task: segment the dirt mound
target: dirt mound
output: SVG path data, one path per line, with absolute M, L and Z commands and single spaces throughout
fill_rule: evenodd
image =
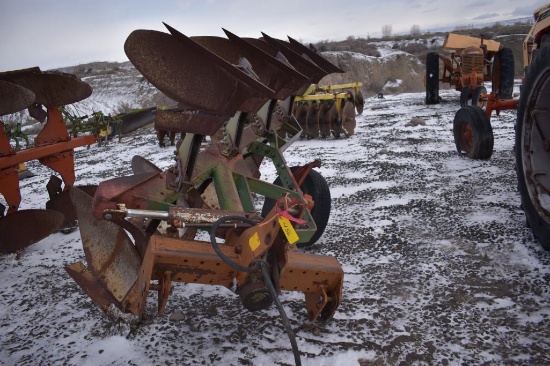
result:
M 345 52 L 323 52 L 325 57 L 345 71 L 343 74 L 332 74 L 327 76 L 321 80 L 320 85 L 340 84 L 358 81 L 363 83 L 362 91 L 366 97 L 380 93 L 385 93 L 392 94 L 408 92 L 420 92 L 424 90 L 424 65 L 417 57 L 405 52 L 400 51 L 390 52 L 379 57 L 365 55 L 360 53 L 343 51 Z

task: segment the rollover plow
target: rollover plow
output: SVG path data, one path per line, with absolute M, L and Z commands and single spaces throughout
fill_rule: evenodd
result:
M 0 252 L 14 252 L 39 241 L 56 231 L 70 232 L 77 227 L 77 216 L 70 198 L 70 188 L 75 184 L 74 159 L 74 148 L 92 144 L 102 137 L 107 138 L 108 130 L 116 129 L 119 135 L 133 131 L 153 121 L 155 112 L 152 108 L 118 115 L 113 118 L 98 112 L 86 121 L 81 117 L 74 117 L 67 112 L 66 106 L 80 101 L 90 96 L 92 92 L 91 87 L 71 74 L 56 72 L 43 72 L 37 67 L 27 69 L 4 72 L 0 73 L 0 115 L 7 115 L 27 108 L 30 116 L 45 124 L 31 144 L 27 135 L 23 133 L 19 124 L 14 130 L 0 122 L 0 193 L 7 204 L 7 208 L 0 203 Z M 19 184 L 21 169 L 26 169 L 24 163 L 35 159 L 60 175 L 52 175 L 46 186 L 50 198 L 46 205 L 46 209 L 19 210 L 21 199 Z M 17 138 L 24 138 L 27 144 L 26 148 L 22 149 Z M 30 222 L 34 224 L 32 230 L 27 229 Z M 15 149 L 10 142 L 10 138 L 15 141 Z
M 75 181 L 74 166 L 74 147 L 91 144 L 96 140 L 93 135 L 71 138 L 63 121 L 59 106 L 74 103 L 86 98 L 92 93 L 92 87 L 69 74 L 41 72 L 38 67 L 29 69 L 0 73 L 0 115 L 10 114 L 28 107 L 31 116 L 46 123 L 34 140 L 34 146 L 21 150 L 12 149 L 4 125 L 0 122 L 0 192 L 7 204 L 7 208 L 0 204 L 0 252 L 12 252 L 34 243 L 60 229 L 70 229 L 76 227 L 76 215 L 70 203 L 69 190 Z M 47 166 L 58 173 L 61 177 L 52 176 L 47 188 L 50 198 L 46 205 L 46 210 L 19 210 L 20 199 L 18 167 L 23 163 L 37 158 L 40 163 Z M 31 221 L 33 225 L 33 230 L 25 229 Z
M 79 262 L 67 267 L 68 272 L 99 307 L 106 311 L 112 304 L 126 312 L 142 316 L 149 291 L 158 291 L 158 313 L 164 313 L 173 281 L 235 287 L 245 309 L 256 310 L 266 308 L 274 301 L 284 315 L 276 295 L 282 290 L 304 292 L 308 319 L 331 319 L 341 301 L 343 272 L 335 257 L 298 252 L 296 244 L 309 242 L 317 231 L 316 217 L 328 217 L 330 194 L 326 184 L 312 184 L 307 194 L 300 188 L 319 161 L 289 169 L 282 152 L 301 136 L 301 127 L 291 113 L 294 98 L 329 73 L 339 71 L 318 54 L 301 45 L 264 36 L 260 39 L 243 39 L 225 30 L 228 39 L 216 37 L 188 37 L 166 24 L 169 33 L 150 30 L 135 30 L 126 40 L 125 51 L 131 62 L 155 87 L 178 102 L 178 108 L 157 110 L 155 128 L 186 134 L 177 147 L 175 165 L 163 172 L 141 156 L 132 160 L 133 175 L 102 181 L 93 194 L 73 187 L 71 194 L 77 212 L 87 265 Z M 279 176 L 280 185 L 260 181 L 259 165 L 266 158 L 272 161 Z M 257 213 L 254 200 L 256 194 L 271 199 L 275 204 L 264 206 L 264 214 Z M 201 241 L 197 236 L 198 229 L 209 233 L 209 240 Z M 163 235 L 157 228 L 163 221 L 169 227 Z M 316 215 L 316 208 L 323 210 L 324 216 Z M 208 145 L 203 143 L 205 136 L 211 136 Z M 315 175 L 317 183 L 325 180 Z M 324 229 L 326 221 L 319 224 Z

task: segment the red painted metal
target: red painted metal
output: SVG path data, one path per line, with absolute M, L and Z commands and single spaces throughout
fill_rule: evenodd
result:
M 487 94 L 485 98 L 487 102 L 487 105 L 485 110 L 486 116 L 490 119 L 492 112 L 496 110 L 497 117 L 501 110 L 507 110 L 516 109 L 517 105 L 518 105 L 519 99 L 507 99 L 505 100 L 497 98 L 495 93 L 494 92 Z
M 2 123 L 0 123 L 0 192 L 8 204 L 7 213 L 0 212 L 0 225 L 2 229 L 2 250 L 15 251 L 40 240 L 61 228 L 68 230 L 76 226 L 76 216 L 68 195 L 64 193 L 75 183 L 74 160 L 74 148 L 95 143 L 97 138 L 93 135 L 71 138 L 58 106 L 74 103 L 88 97 L 92 92 L 92 88 L 72 75 L 60 73 L 42 73 L 39 68 L 33 68 L 0 73 L 0 114 L 13 113 L 26 107 L 33 106 L 31 115 L 37 115 L 36 110 L 43 111 L 41 105 L 45 105 L 47 109 L 47 121 L 34 140 L 34 146 L 21 150 L 16 150 L 12 148 Z M 55 187 L 49 186 L 50 200 L 46 206 L 56 210 L 28 210 L 17 213 L 21 200 L 18 171 L 19 164 L 27 162 L 38 158 L 40 163 L 59 173 L 65 185 L 61 190 L 61 182 L 54 182 Z M 33 225 L 32 230 L 27 230 L 30 221 Z

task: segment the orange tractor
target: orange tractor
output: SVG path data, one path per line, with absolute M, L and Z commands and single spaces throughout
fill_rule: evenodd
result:
M 492 92 L 481 99 L 486 105 L 485 111 L 476 105 L 463 106 L 455 115 L 454 126 L 455 143 L 459 153 L 475 159 L 488 159 L 492 155 L 493 145 L 493 135 L 490 120 L 492 110 L 517 109 L 517 119 L 515 127 L 515 168 L 521 200 L 527 223 L 535 237 L 546 250 L 550 250 L 550 115 L 548 107 L 550 103 L 550 2 L 534 11 L 534 23 L 523 44 L 523 60 L 525 71 L 519 99 L 501 99 Z
M 512 50 L 501 46 L 500 42 L 450 33 L 445 38 L 442 49 L 452 53 L 442 53 L 432 52 L 427 55 L 425 81 L 426 91 L 425 104 L 436 104 L 440 102 L 439 91 L 439 83 L 445 83 L 455 87 L 455 89 L 461 92 L 460 101 L 461 107 L 470 104 L 483 106 L 483 99 L 487 93 L 484 82 L 492 82 L 492 89 L 498 99 L 510 99 L 512 94 L 514 75 L 514 62 Z M 444 65 L 440 73 L 440 64 Z

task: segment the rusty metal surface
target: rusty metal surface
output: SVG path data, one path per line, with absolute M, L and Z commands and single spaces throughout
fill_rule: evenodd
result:
M 153 163 L 142 156 L 136 155 L 131 159 L 131 164 L 132 170 L 134 174 L 149 173 L 159 173 L 163 171 Z
M 288 36 L 289 42 L 285 44 L 297 53 L 306 55 L 314 62 L 328 73 L 344 73 L 344 71 L 329 61 L 316 51 L 309 48 L 305 46 L 299 42 Z M 312 47 L 311 43 L 309 47 Z
M 294 71 L 290 68 L 282 69 L 283 65 L 274 58 L 269 55 L 245 42 L 241 43 L 233 42 L 227 39 L 218 37 L 192 37 L 193 40 L 230 63 L 235 65 L 243 63 L 242 57 L 245 57 L 246 61 L 251 64 L 251 68 L 248 72 L 253 73 L 253 77 L 257 77 L 261 82 L 274 91 L 273 99 L 286 99 L 292 92 L 286 88 L 287 84 L 291 83 L 293 79 L 286 73 L 287 69 L 291 72 Z M 294 76 L 299 73 L 294 72 Z M 280 68 L 278 64 L 281 64 Z
M 258 75 L 263 83 L 275 91 L 274 99 L 284 100 L 301 88 L 304 83 L 307 83 L 307 78 L 295 70 L 294 68 L 251 44 L 245 40 L 224 29 L 224 31 L 229 40 L 229 44 L 233 45 L 231 48 L 233 52 L 237 52 L 247 58 L 252 63 L 254 70 Z
M 116 116 L 123 121 L 120 126 L 120 134 L 127 134 L 154 122 L 155 117 L 156 113 L 156 108 L 149 108 L 149 109 L 127 113 Z
M 35 99 L 35 94 L 30 90 L 19 85 L 4 81 L 0 80 L 0 116 L 17 112 L 23 109 L 28 107 L 34 103 Z
M 177 132 L 190 133 L 201 135 L 208 135 L 210 136 L 216 133 L 223 124 L 227 121 L 228 117 L 225 116 L 198 111 L 194 111 L 175 109 L 168 109 L 166 110 L 158 110 L 155 121 L 155 129 Z
M 318 117 L 318 124 L 321 138 L 325 138 L 330 136 L 331 124 L 331 108 L 334 102 L 330 101 L 321 101 L 319 106 Z
M 49 107 L 55 107 L 75 103 L 89 97 L 92 93 L 92 89 L 90 85 L 77 79 L 74 75 L 62 73 L 44 73 L 28 72 L 30 73 L 12 74 L 8 74 L 0 75 L 0 80 L 8 81 L 21 86 L 32 91 L 35 95 L 36 102 Z
M 96 140 L 96 137 L 92 135 L 83 136 L 71 139 L 69 141 L 27 149 L 21 150 L 15 154 L 3 157 L 0 160 L 0 169 L 17 165 L 31 160 L 58 154 L 61 154 L 76 147 L 93 144 Z
M 329 299 L 320 300 L 319 296 L 322 291 L 328 294 L 334 293 L 337 304 L 330 304 L 336 307 L 322 318 L 326 320 L 332 317 L 337 306 L 341 300 L 344 274 L 343 270 L 335 257 L 298 252 L 287 252 L 287 261 L 281 270 L 280 275 L 280 290 L 305 292 L 306 296 L 308 318 L 313 321 L 321 315 L 325 307 L 330 303 Z M 308 293 L 313 295 L 314 302 L 307 301 Z
M 314 139 L 319 137 L 319 103 L 314 101 L 310 105 L 308 109 L 306 120 L 307 124 L 307 133 L 306 137 L 309 138 L 314 138 Z
M 7 209 L 7 214 L 12 213 L 17 211 L 19 207 L 21 200 L 21 195 L 19 189 L 19 181 L 18 170 L 17 166 L 11 166 L 4 169 L 0 169 L 0 193 L 4 198 L 8 206 Z M 4 214 L 3 210 L 6 209 L 2 206 L 0 209 L 0 217 Z M 1 157 L 0 162 L 2 159 L 6 159 Z
M 289 65 L 306 78 L 306 83 L 298 83 L 290 85 L 289 88 L 295 89 L 294 95 L 302 95 L 313 82 L 312 72 L 307 64 L 297 55 L 289 55 L 289 57 L 274 46 L 261 39 L 253 38 L 240 38 L 243 40 L 253 46 L 263 51 L 273 57 L 282 60 L 281 62 L 287 62 Z
M 173 224 L 177 227 L 182 227 L 177 223 L 197 223 L 208 223 L 212 224 L 219 219 L 225 216 L 229 216 L 244 215 L 244 213 L 240 212 L 220 210 L 197 208 L 175 207 L 170 207 L 169 212 L 169 217 L 168 221 Z
M 345 103 L 341 111 L 341 118 L 342 126 L 346 133 L 346 136 L 350 136 L 354 134 L 355 129 L 356 125 L 355 106 L 351 99 L 344 102 Z
M 221 259 L 209 244 L 193 241 L 186 241 L 165 237 L 153 236 L 149 242 L 150 254 L 154 256 L 154 260 L 155 264 L 152 275 L 153 280 L 161 278 L 165 272 L 170 271 L 172 274 L 172 281 L 207 284 L 214 284 L 228 287 L 232 286 L 235 270 Z M 240 261 L 233 247 L 221 245 L 221 249 L 227 257 L 236 262 Z
M 98 219 L 102 219 L 104 210 L 113 210 L 117 209 L 117 203 L 124 203 L 128 209 L 158 209 L 157 205 L 164 201 L 173 191 L 166 189 L 166 174 L 153 171 L 148 170 L 143 173 L 115 178 L 101 182 L 98 186 L 93 199 L 92 210 L 93 215 Z
M 62 225 L 60 225 L 59 230 L 64 231 L 69 231 L 75 229 L 77 226 L 77 218 L 75 209 L 71 201 L 70 195 L 70 191 L 66 190 L 50 197 L 50 199 L 46 203 L 46 209 L 51 210 L 57 211 L 63 214 L 64 218 Z
M 14 252 L 33 244 L 43 239 L 58 230 L 63 222 L 64 217 L 60 212 L 51 210 L 28 209 L 30 210 L 21 210 L 10 214 L 0 219 L 0 252 Z
M 57 107 L 48 107 L 47 112 L 47 121 L 43 129 L 39 132 L 35 138 L 34 142 L 34 146 L 37 147 L 45 145 L 53 144 L 70 140 L 71 137 L 63 120 L 61 112 Z
M 284 54 L 285 57 L 296 67 L 298 71 L 302 72 L 302 70 L 308 69 L 308 73 L 311 77 L 311 82 L 316 84 L 325 76 L 330 73 L 315 63 L 309 56 L 302 54 L 297 53 L 291 49 L 289 43 L 285 41 L 274 38 L 262 32 L 263 39 Z M 295 65 L 300 65 L 299 68 Z
M 136 30 L 130 34 L 125 43 L 124 47 L 126 54 L 134 65 L 152 84 L 169 97 L 191 109 L 198 109 L 228 116 L 232 116 L 239 109 L 243 103 L 252 98 L 264 98 L 269 99 L 274 95 L 273 91 L 244 73 L 179 32 L 174 35 L 152 30 Z M 255 112 L 255 110 L 250 110 L 246 112 Z
M 114 297 L 117 301 L 121 302 L 136 281 L 141 262 L 141 258 L 129 237 L 123 229 L 110 222 L 94 218 L 92 214 L 92 197 L 74 186 L 71 190 L 71 199 L 76 209 L 82 242 L 86 259 L 90 270 Z
M 120 302 L 114 298 L 104 285 L 99 281 L 97 277 L 86 268 L 82 262 L 77 262 L 65 267 L 65 270 L 82 289 L 102 311 L 107 312 L 107 311 L 112 303 L 119 308 L 121 308 Z

